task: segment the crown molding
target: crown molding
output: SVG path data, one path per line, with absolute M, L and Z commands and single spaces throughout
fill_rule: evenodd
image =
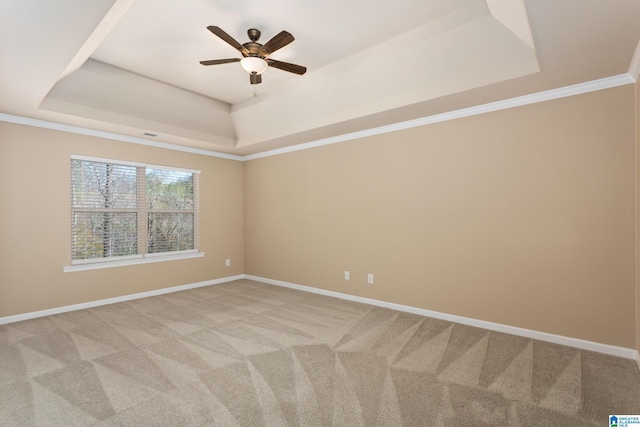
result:
M 628 73 L 522 96 L 495 102 L 383 126 L 313 141 L 300 144 L 243 156 L 223 153 L 159 141 L 151 141 L 146 139 L 76 126 L 7 114 L 0 113 L 0 121 L 97 137 L 172 150 L 238 161 L 247 161 L 299 151 L 412 128 L 518 107 L 620 86 L 635 83 L 640 72 L 640 43 L 639 43 Z
M 444 113 L 384 126 L 323 139 L 301 144 L 244 156 L 245 161 L 284 154 L 323 146 L 386 133 L 472 116 L 562 98 L 634 83 L 635 81 L 629 73 L 619 75 L 569 86 L 536 93 Z
M 142 138 L 125 135 L 82 127 L 54 122 L 13 115 L 0 113 L 0 121 L 54 130 L 114 140 L 165 149 L 190 153 L 239 161 L 243 161 L 243 157 L 209 150 L 185 146 L 159 141 L 153 141 Z

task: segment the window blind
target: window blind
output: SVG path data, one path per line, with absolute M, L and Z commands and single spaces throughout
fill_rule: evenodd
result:
M 168 252 L 193 249 L 195 245 L 195 221 L 196 201 L 194 193 L 194 173 L 180 171 L 154 168 L 148 167 L 146 171 L 146 197 L 147 219 L 147 247 L 148 253 Z
M 197 239 L 197 171 L 141 165 L 130 163 L 121 164 L 115 161 L 79 157 L 71 159 L 71 247 L 72 263 L 103 261 L 119 257 L 176 252 L 196 249 Z

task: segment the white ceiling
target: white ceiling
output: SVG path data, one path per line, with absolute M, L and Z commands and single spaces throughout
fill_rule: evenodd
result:
M 155 140 L 225 153 L 248 154 L 522 95 L 627 73 L 640 36 L 640 2 L 634 0 L 399 0 L 374 3 L 362 0 L 312 2 L 307 0 L 44 0 L 0 0 L 0 112 L 145 138 L 144 132 L 156 134 Z M 250 85 L 248 76 L 237 63 L 203 67 L 200 60 L 240 57 L 240 53 L 205 29 L 216 24 L 241 43 L 248 41 L 246 30 L 254 27 L 262 31 L 261 44 L 285 29 L 297 39 L 270 57 L 309 67 L 303 77 L 270 67 L 260 85 Z

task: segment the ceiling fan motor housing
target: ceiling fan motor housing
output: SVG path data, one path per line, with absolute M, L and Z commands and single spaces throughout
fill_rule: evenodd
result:
M 259 52 L 259 51 L 262 46 L 260 43 L 254 42 L 248 42 L 243 44 L 243 46 L 247 49 L 248 53 L 247 57 L 248 56 L 253 56 L 260 57 Z

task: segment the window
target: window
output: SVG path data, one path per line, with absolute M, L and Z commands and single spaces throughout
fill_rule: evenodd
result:
M 198 218 L 197 193 L 199 171 L 76 156 L 71 157 L 71 257 L 73 265 L 180 255 L 197 252 L 197 232 Z

